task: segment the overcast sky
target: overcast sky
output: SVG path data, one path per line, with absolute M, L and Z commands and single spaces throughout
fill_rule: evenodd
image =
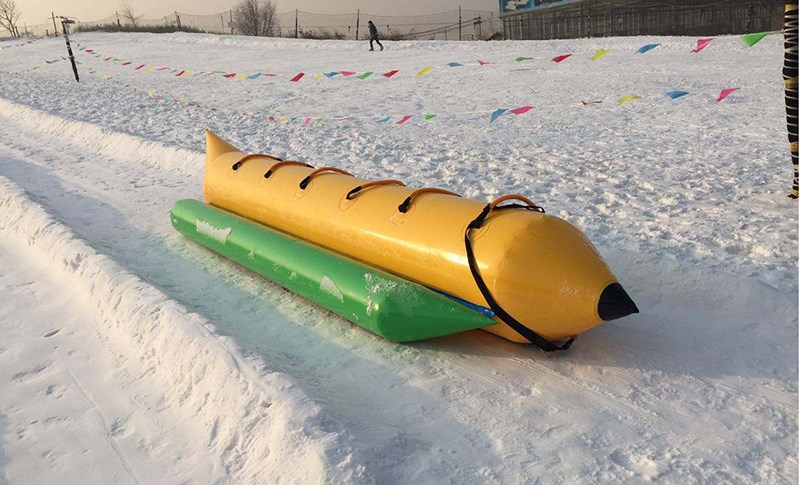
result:
M 499 2 L 494 0 L 329 0 L 276 0 L 278 13 L 296 9 L 316 13 L 344 13 L 355 12 L 357 8 L 372 14 L 395 15 L 411 15 L 441 12 L 458 8 L 459 4 L 466 9 L 499 11 Z M 22 13 L 21 22 L 30 25 L 40 24 L 49 19 L 51 13 L 76 17 L 82 21 L 91 21 L 113 15 L 122 1 L 110 0 L 15 0 Z M 147 18 L 160 18 L 175 11 L 198 14 L 211 14 L 230 9 L 238 0 L 129 0 L 135 12 Z

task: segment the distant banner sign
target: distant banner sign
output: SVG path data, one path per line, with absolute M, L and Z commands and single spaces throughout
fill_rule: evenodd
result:
M 547 7 L 572 3 L 577 0 L 500 0 L 500 14 L 505 15 L 536 10 Z

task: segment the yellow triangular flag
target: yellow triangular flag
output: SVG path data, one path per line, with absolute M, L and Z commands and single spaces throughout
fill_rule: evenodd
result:
M 433 66 L 429 66 L 425 67 L 418 72 L 417 75 L 421 77 L 427 75 L 433 68 Z
M 147 71 L 145 72 L 149 72 L 152 73 L 154 70 L 155 69 L 151 66 L 147 66 L 145 70 Z
M 590 60 L 595 61 L 599 60 L 610 52 L 610 49 L 598 49 L 590 59 Z
M 637 99 L 641 99 L 641 97 L 637 95 L 628 95 L 619 99 L 618 102 L 620 105 L 624 104 L 629 101 Z
M 250 75 L 246 73 L 242 73 L 235 76 L 234 79 L 238 80 L 242 80 L 248 77 Z
M 185 77 L 192 77 L 194 74 L 194 72 L 192 71 L 185 71 L 184 76 Z
M 312 77 L 316 80 L 319 81 L 321 79 L 322 75 L 323 74 L 316 74 Z

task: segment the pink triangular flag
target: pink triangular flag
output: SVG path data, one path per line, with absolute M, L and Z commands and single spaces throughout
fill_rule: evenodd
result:
M 482 66 L 490 64 L 490 62 L 479 60 L 477 60 L 477 61 L 481 67 Z
M 533 109 L 533 106 L 524 106 L 522 107 L 521 107 L 509 110 L 509 112 L 514 114 L 517 115 L 523 114 Z
M 389 78 L 390 78 L 398 72 L 400 71 L 395 69 L 383 74 L 384 77 Z
M 127 62 L 124 62 L 120 65 L 125 66 L 129 65 L 133 62 L 129 61 L 125 61 Z
M 721 101 L 727 97 L 732 93 L 740 89 L 741 88 L 735 87 L 737 88 L 727 88 L 722 90 L 720 94 L 716 100 L 716 102 L 720 102 Z
M 410 119 L 411 119 L 412 115 L 405 115 L 402 119 L 397 122 L 398 125 L 403 124 Z
M 291 79 L 289 80 L 292 82 L 296 82 L 300 80 L 304 75 L 304 73 L 302 72 L 300 72 Z
M 704 38 L 702 39 L 698 39 L 697 42 L 697 47 L 690 52 L 694 53 L 698 53 L 701 51 L 711 43 L 714 39 L 715 38 Z
M 307 117 L 305 120 L 305 126 L 308 126 L 311 122 L 313 118 L 311 117 Z
M 349 71 L 340 71 L 340 74 L 345 77 L 353 76 L 353 75 L 357 74 L 357 72 Z
M 277 121 L 273 115 L 268 115 L 268 120 L 272 122 L 277 122 Z
M 559 63 L 573 55 L 570 53 L 568 54 L 560 55 L 555 57 L 551 59 L 552 62 Z

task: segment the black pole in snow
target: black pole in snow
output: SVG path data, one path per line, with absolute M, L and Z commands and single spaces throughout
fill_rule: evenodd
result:
M 66 18 L 62 18 L 62 23 L 63 33 L 66 43 L 68 54 L 72 67 L 76 82 L 79 82 L 79 76 L 73 52 L 71 48 L 71 44 L 69 38 L 69 30 L 68 25 L 74 23 L 74 21 Z

